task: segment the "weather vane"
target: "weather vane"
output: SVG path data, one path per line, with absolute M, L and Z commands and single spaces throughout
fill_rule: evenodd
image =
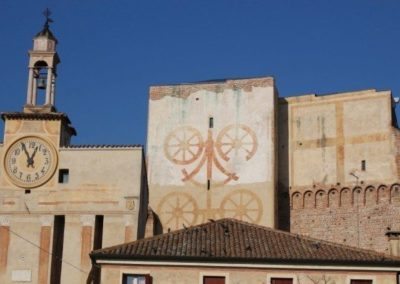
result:
M 47 27 L 49 27 L 49 23 L 52 23 L 53 21 L 50 17 L 51 13 L 52 14 L 50 10 L 47 7 L 44 12 L 43 13 L 43 14 L 46 18 L 45 27 L 49 28 Z

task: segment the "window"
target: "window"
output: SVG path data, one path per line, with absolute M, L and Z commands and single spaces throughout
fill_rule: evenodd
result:
M 293 283 L 293 279 L 291 278 L 271 278 L 271 284 L 291 284 Z
M 225 277 L 223 276 L 204 276 L 203 279 L 203 284 L 225 284 Z
M 352 279 L 350 283 L 351 284 L 372 284 L 373 282 L 372 280 L 368 280 L 356 279 L 352 280 L 354 279 Z
M 152 284 L 152 277 L 149 275 L 128 274 L 123 274 L 123 284 Z
M 54 219 L 53 244 L 52 251 L 50 283 L 61 283 L 62 260 L 63 256 L 64 229 L 65 227 L 65 215 L 55 215 Z
M 104 216 L 102 215 L 96 215 L 95 220 L 94 234 L 93 245 L 93 250 L 100 249 L 102 246 L 103 226 L 104 220 Z M 93 266 L 93 284 L 97 284 L 101 283 L 101 272 L 99 267 L 95 266 Z
M 60 169 L 59 172 L 59 183 L 68 183 L 69 179 L 69 169 Z
M 361 162 L 361 169 L 362 171 L 366 171 L 366 162 L 367 161 L 363 160 Z

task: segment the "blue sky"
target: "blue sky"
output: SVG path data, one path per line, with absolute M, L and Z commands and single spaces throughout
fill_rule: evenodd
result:
M 380 90 L 392 90 L 394 96 L 400 96 L 400 1 L 390 0 L 329 1 L 317 0 L 278 1 L 256 0 L 160 0 L 156 1 L 116 0 L 34 0 L 0 0 L 0 59 L 3 66 L 0 70 L 0 111 L 20 111 L 26 99 L 28 51 L 32 45 L 32 38 L 42 27 L 45 20 L 41 13 L 47 6 L 53 11 L 54 24 L 50 27 L 59 40 L 58 51 L 62 61 L 58 69 L 56 105 L 59 110 L 68 114 L 79 135 L 73 139 L 74 144 L 145 144 L 146 138 L 148 89 L 150 85 L 198 81 L 231 77 L 274 76 L 281 96 L 291 96 L 312 93 L 321 94 L 372 88 Z

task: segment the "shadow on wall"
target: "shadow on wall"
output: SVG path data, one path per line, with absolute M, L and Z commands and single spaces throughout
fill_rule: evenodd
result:
M 278 104 L 279 109 L 278 110 L 277 125 L 278 139 L 277 143 L 278 147 L 277 151 L 278 155 L 277 159 L 278 175 L 277 197 L 278 207 L 278 229 L 288 231 L 290 231 L 290 209 L 289 186 L 289 147 L 288 143 L 289 139 L 288 128 L 288 105 L 286 101 L 282 99 L 279 99 Z

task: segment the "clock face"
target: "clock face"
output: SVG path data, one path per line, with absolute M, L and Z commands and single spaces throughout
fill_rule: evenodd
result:
M 15 185 L 26 188 L 30 188 L 40 186 L 51 178 L 56 168 L 57 162 L 57 154 L 52 145 L 41 138 L 31 136 L 22 138 L 13 143 L 7 150 L 4 161 L 5 163 L 5 170 L 8 176 Z

